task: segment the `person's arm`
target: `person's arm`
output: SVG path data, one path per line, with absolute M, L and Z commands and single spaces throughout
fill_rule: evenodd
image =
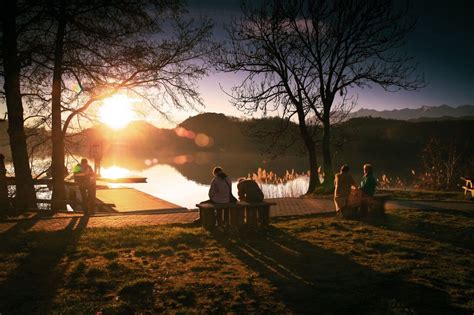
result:
M 213 197 L 217 194 L 218 190 L 216 179 L 213 179 L 211 182 L 211 183 L 208 195 L 210 196 L 208 197 L 212 200 Z
M 241 182 L 237 184 L 238 194 L 240 200 L 245 197 L 244 185 L 243 182 Z
M 351 186 L 351 187 L 355 187 L 353 188 L 358 189 L 357 185 L 354 180 L 352 176 L 350 174 L 349 178 Z

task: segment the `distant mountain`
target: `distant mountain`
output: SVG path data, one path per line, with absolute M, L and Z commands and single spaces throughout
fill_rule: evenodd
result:
M 442 105 L 440 106 L 422 106 L 422 107 L 413 109 L 409 108 L 378 111 L 378 110 L 362 108 L 359 110 L 351 114 L 351 118 L 364 117 L 375 117 L 388 119 L 405 120 L 409 120 L 430 119 L 439 118 L 439 120 L 446 120 L 454 118 L 462 118 L 474 116 L 474 105 L 465 105 L 457 107 L 453 107 L 446 105 Z

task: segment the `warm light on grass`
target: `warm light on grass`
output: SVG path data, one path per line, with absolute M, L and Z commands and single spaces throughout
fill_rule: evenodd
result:
M 135 101 L 135 100 L 125 95 L 121 94 L 117 94 L 103 100 L 103 105 L 99 109 L 99 116 L 101 121 L 109 126 L 114 129 L 119 129 L 124 127 L 133 120 L 137 118 L 132 105 Z
M 108 178 L 115 179 L 125 177 L 128 175 L 129 175 L 129 170 L 127 170 L 127 169 L 115 166 L 111 166 L 113 167 L 102 168 L 101 171 L 101 177 L 104 178 Z

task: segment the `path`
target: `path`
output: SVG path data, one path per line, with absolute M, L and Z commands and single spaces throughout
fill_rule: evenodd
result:
M 155 225 L 177 223 L 190 223 L 199 216 L 196 211 L 184 211 L 179 213 L 147 214 L 129 214 L 99 215 L 90 217 L 87 222 L 87 227 L 91 228 L 98 227 L 117 227 L 132 226 Z M 82 217 L 82 215 L 76 214 L 58 214 L 53 217 L 45 218 L 37 215 L 29 218 L 23 219 L 4 221 L 0 221 L 0 234 L 21 230 L 26 230 L 39 231 L 43 230 L 52 231 L 66 228 L 72 221 Z M 334 211 L 333 201 L 329 199 L 278 198 L 272 200 L 278 204 L 271 211 L 271 217 L 282 216 L 301 215 L 319 213 L 329 213 Z M 387 204 L 387 209 L 414 209 L 419 208 L 437 210 L 449 210 L 474 211 L 474 203 L 452 202 L 441 202 L 405 201 L 389 201 Z

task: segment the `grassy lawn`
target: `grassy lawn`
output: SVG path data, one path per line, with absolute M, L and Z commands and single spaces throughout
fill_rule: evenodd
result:
M 313 216 L 289 218 L 274 221 L 270 228 L 254 233 L 229 234 L 217 231 L 210 233 L 198 228 L 178 225 L 151 227 L 83 229 L 86 219 L 75 218 L 66 230 L 55 232 L 18 232 L 14 229 L 0 236 L 0 314 L 65 313 L 105 314 L 156 313 L 239 313 L 408 314 L 471 314 L 474 309 L 474 211 L 390 211 L 385 219 L 370 221 L 348 221 L 329 216 Z

